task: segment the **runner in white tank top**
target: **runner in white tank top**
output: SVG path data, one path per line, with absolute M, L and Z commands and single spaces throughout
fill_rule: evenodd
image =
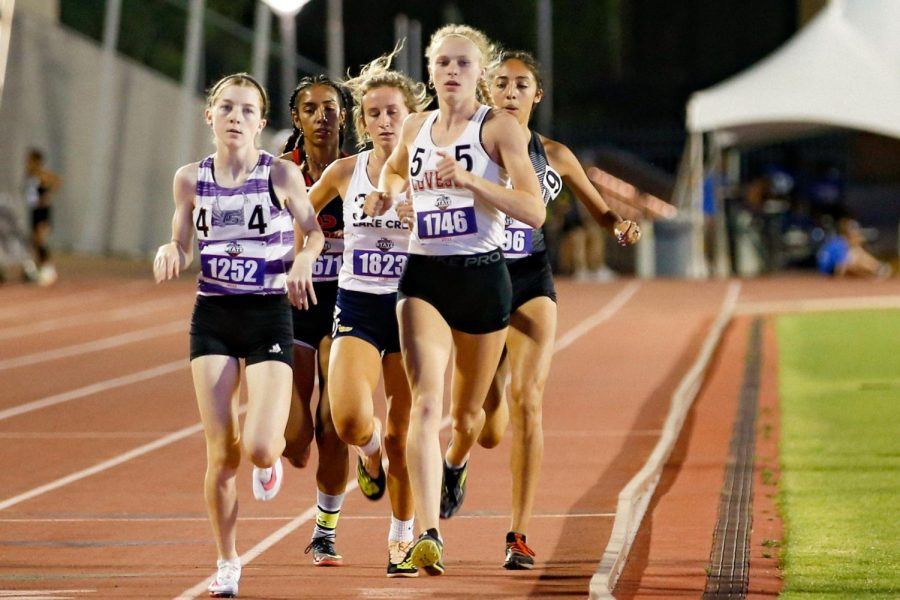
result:
M 512 116 L 483 107 L 477 92 L 494 54 L 494 45 L 479 31 L 465 25 L 448 25 L 433 33 L 427 52 L 429 72 L 438 100 L 438 111 L 409 117 L 404 124 L 401 141 L 383 168 L 378 191 L 367 198 L 367 214 L 382 215 L 410 181 L 413 188 L 416 237 L 399 288 L 398 313 L 401 345 L 414 396 L 407 454 L 419 528 L 423 530 L 407 558 L 430 575 L 443 574 L 443 543 L 439 530 L 439 516 L 450 517 L 462 506 L 468 456 L 485 419 L 481 407 L 503 347 L 510 310 L 511 284 L 500 247 L 503 240 L 503 212 L 535 228 L 543 224 L 545 212 L 537 178 L 529 160 L 525 135 Z M 453 417 L 451 445 L 444 454 L 442 475 L 438 415 L 442 414 L 444 373 L 452 356 L 454 363 L 450 413 Z M 504 186 L 501 169 L 505 170 L 513 187 Z
M 373 142 L 373 149 L 333 163 L 310 191 L 311 200 L 317 208 L 336 195 L 343 197 L 344 258 L 339 280 L 328 375 L 333 424 L 341 438 L 358 449 L 357 478 L 361 492 L 369 499 L 378 499 L 390 485 L 391 524 L 388 542 L 387 577 L 414 577 L 418 570 L 405 558 L 413 541 L 413 501 L 406 463 L 406 445 L 411 402 L 411 394 L 401 356 L 396 309 L 397 285 L 406 263 L 409 232 L 392 209 L 377 217 L 368 217 L 363 211 L 365 196 L 372 192 L 385 161 L 399 141 L 402 122 L 410 112 L 423 109 L 429 102 L 424 85 L 388 68 L 396 51 L 364 66 L 359 76 L 346 82 L 356 101 L 353 113 L 358 139 Z M 388 410 L 384 424 L 375 415 L 373 393 L 382 374 Z M 389 461 L 387 475 L 381 465 L 385 455 Z
M 364 213 L 365 196 L 376 190 L 366 170 L 374 151 L 370 150 L 356 154 L 354 170 L 347 188 L 343 205 L 344 227 L 344 260 L 339 276 L 339 288 L 349 290 L 374 294 L 396 293 L 399 280 L 406 263 L 406 256 L 410 241 L 410 230 L 402 224 L 393 206 L 382 216 L 371 218 Z
M 433 141 L 432 130 L 440 112 L 432 111 L 422 125 L 410 149 L 409 173 L 416 219 L 409 251 L 416 254 L 445 255 L 461 255 L 489 252 L 503 245 L 504 214 L 494 206 L 476 197 L 473 192 L 441 178 L 437 166 L 443 155 L 452 156 L 471 174 L 500 185 L 506 185 L 506 173 L 485 151 L 481 141 L 481 133 L 484 121 L 492 109 L 488 106 L 480 105 L 459 136 L 448 144 L 438 145 Z
M 511 452 L 512 504 L 510 527 L 506 534 L 506 546 L 503 567 L 512 570 L 532 569 L 536 556 L 528 545 L 526 539 L 538 486 L 543 452 L 543 433 L 541 419 L 528 416 L 541 415 L 543 394 L 552 359 L 556 327 L 556 294 L 542 230 L 511 223 L 507 225 L 507 244 L 504 248 L 513 288 L 512 312 L 505 353 L 484 406 L 486 420 L 478 442 L 488 449 L 499 444 L 505 433 L 511 411 L 515 415 L 513 419 Z M 560 192 L 564 183 L 603 225 L 623 243 L 635 243 L 640 234 L 636 223 L 621 220 L 607 205 L 591 184 L 574 154 L 565 145 L 528 130 L 529 119 L 542 94 L 540 74 L 534 58 L 523 52 L 504 52 L 491 74 L 491 94 L 496 105 L 516 117 L 523 132 L 530 136 L 529 151 L 532 163 L 541 183 L 545 201 L 552 201 Z M 512 376 L 512 399 L 508 404 L 505 395 L 508 380 Z

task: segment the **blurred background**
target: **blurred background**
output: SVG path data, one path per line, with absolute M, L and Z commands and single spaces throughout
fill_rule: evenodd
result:
M 323 72 L 339 77 L 392 48 L 397 38 L 407 38 L 406 51 L 396 66 L 416 77 L 425 77 L 424 48 L 432 31 L 446 22 L 463 22 L 479 28 L 505 47 L 532 51 L 541 61 L 549 95 L 533 127 L 571 147 L 585 165 L 601 169 L 601 191 L 619 213 L 642 220 L 646 238 L 634 249 L 619 249 L 567 195 L 552 203 L 548 225 L 557 273 L 601 281 L 621 274 L 686 277 L 756 276 L 816 268 L 816 253 L 846 215 L 859 221 L 867 249 L 881 260 L 896 262 L 900 199 L 900 2 L 889 0 L 681 0 L 501 0 L 414 1 L 388 0 L 309 0 L 297 13 L 257 0 L 0 0 L 0 241 L 22 233 L 27 226 L 22 195 L 25 159 L 30 147 L 43 150 L 46 166 L 63 179 L 54 206 L 52 248 L 62 252 L 147 258 L 169 237 L 172 210 L 171 183 L 175 168 L 212 152 L 211 134 L 201 120 L 206 88 L 224 74 L 247 70 L 265 82 L 273 101 L 265 149 L 276 151 L 278 130 L 290 126 L 286 97 L 301 76 Z M 16 255 L 6 248 L 3 262 L 13 263 Z

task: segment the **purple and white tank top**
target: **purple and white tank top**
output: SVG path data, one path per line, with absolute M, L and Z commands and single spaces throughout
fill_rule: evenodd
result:
M 292 263 L 294 254 L 294 234 L 291 214 L 275 197 L 271 189 L 270 172 L 274 156 L 261 150 L 258 163 L 249 177 L 241 186 L 234 188 L 222 187 L 215 182 L 213 155 L 200 161 L 193 214 L 193 220 L 198 240 L 201 272 L 198 278 L 198 295 L 286 294 L 286 275 Z

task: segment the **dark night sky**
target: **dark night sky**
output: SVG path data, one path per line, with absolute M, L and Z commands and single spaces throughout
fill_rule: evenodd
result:
M 565 0 L 553 0 L 554 56 L 554 135 L 573 146 L 608 144 L 629 150 L 672 172 L 684 140 L 684 106 L 691 92 L 715 83 L 751 65 L 786 41 L 797 30 L 797 2 L 782 0 Z M 536 50 L 535 0 L 458 0 L 451 2 L 416 0 L 343 0 L 346 65 L 353 68 L 392 48 L 394 35 L 393 20 L 398 12 L 421 22 L 424 47 L 431 32 L 444 23 L 448 15 L 481 29 L 505 47 Z M 180 56 L 184 41 L 186 0 L 129 0 L 123 3 L 120 50 L 178 80 L 180 74 Z M 216 19 L 206 19 L 204 87 L 225 73 L 249 69 L 255 0 L 206 0 L 207 8 L 248 28 L 242 33 L 226 32 Z M 325 65 L 325 32 L 326 0 L 312 0 L 297 17 L 298 53 Z M 60 0 L 63 22 L 99 40 L 103 21 L 104 0 Z M 277 51 L 270 62 L 269 85 L 273 98 L 280 98 Z M 272 26 L 277 40 L 277 21 Z

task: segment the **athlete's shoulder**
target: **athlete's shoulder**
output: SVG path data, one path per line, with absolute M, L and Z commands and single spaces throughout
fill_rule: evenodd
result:
M 579 166 L 578 160 L 574 153 L 563 143 L 549 138 L 536 132 L 543 146 L 548 161 L 552 167 L 561 173 L 571 167 Z
M 177 170 L 174 177 L 176 183 L 196 183 L 198 178 L 201 161 L 185 164 Z

